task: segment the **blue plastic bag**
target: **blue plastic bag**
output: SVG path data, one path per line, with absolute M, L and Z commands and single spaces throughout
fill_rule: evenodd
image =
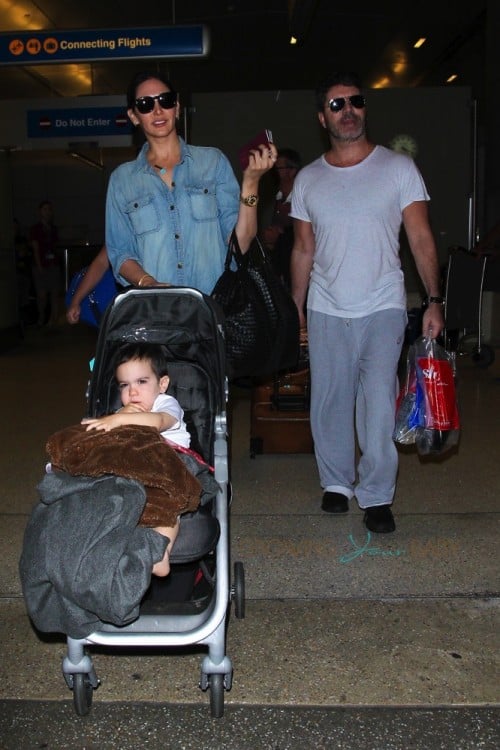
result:
M 80 320 L 94 327 L 99 327 L 102 316 L 109 304 L 118 292 L 118 287 L 110 267 L 106 272 L 94 289 L 83 299 L 80 305 Z M 74 275 L 67 290 L 65 300 L 67 308 L 69 307 L 76 290 L 87 271 L 88 267 L 85 267 Z

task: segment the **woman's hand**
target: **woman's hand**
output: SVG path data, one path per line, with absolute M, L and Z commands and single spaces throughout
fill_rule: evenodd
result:
M 273 167 L 277 158 L 277 149 L 273 143 L 259 145 L 259 149 L 252 149 L 249 154 L 249 163 L 243 174 L 241 193 L 242 198 L 256 196 L 258 200 L 258 189 L 260 178 Z M 244 202 L 244 199 L 240 204 L 238 218 L 235 229 L 241 251 L 245 254 L 257 232 L 257 218 L 256 201 L 250 204 Z
M 259 181 L 262 176 L 273 167 L 277 159 L 277 149 L 274 143 L 270 143 L 266 145 L 262 144 L 256 149 L 252 149 L 249 153 L 249 163 L 243 174 L 243 185 L 245 186 L 247 181 Z

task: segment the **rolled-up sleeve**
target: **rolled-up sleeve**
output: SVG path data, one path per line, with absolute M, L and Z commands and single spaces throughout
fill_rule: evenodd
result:
M 105 237 L 107 252 L 115 277 L 120 283 L 125 285 L 129 283 L 119 273 L 121 267 L 126 260 L 132 259 L 140 262 L 138 255 L 136 238 L 131 226 L 129 217 L 123 209 L 123 199 L 120 188 L 120 181 L 116 171 L 111 174 L 109 182 L 106 199 L 106 209 L 105 216 L 106 226 Z

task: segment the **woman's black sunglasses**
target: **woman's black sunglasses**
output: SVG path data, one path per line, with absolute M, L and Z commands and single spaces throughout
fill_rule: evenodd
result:
M 362 94 L 358 94 L 347 97 L 339 97 L 329 100 L 328 105 L 332 112 L 339 112 L 344 108 L 346 101 L 349 101 L 352 106 L 356 109 L 361 109 L 365 107 L 365 98 Z
M 142 114 L 146 114 L 152 112 L 155 106 L 155 101 L 157 101 L 162 109 L 172 109 L 177 104 L 177 93 L 173 91 L 167 91 L 155 96 L 144 96 L 140 97 L 135 100 L 135 105 L 138 111 Z

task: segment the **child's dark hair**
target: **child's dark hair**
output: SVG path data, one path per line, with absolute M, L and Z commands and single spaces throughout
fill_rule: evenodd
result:
M 130 361 L 137 360 L 141 361 L 145 360 L 151 362 L 151 367 L 156 377 L 159 379 L 164 376 L 168 375 L 168 362 L 163 345 L 141 342 L 135 342 L 122 345 L 116 354 L 115 361 L 115 371 L 121 365 Z

